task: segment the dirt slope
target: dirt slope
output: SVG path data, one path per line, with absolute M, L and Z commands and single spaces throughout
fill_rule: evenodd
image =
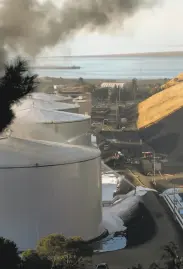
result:
M 145 128 L 161 120 L 176 111 L 183 107 L 183 82 L 179 81 L 176 85 L 172 86 L 171 85 L 172 82 L 167 83 L 167 88 L 158 93 L 154 95 L 142 102 L 138 105 L 138 116 L 137 125 L 138 129 Z M 183 78 L 183 73 L 182 75 L 182 80 Z

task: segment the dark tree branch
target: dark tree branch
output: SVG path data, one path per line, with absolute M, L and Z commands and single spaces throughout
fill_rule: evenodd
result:
M 14 114 L 11 108 L 12 105 L 20 100 L 21 98 L 34 91 L 38 85 L 37 79 L 37 75 L 34 75 L 30 74 L 29 66 L 28 65 L 27 61 L 19 57 L 13 62 L 15 63 L 7 64 L 4 67 L 5 74 L 4 75 L 0 80 L 0 132 L 1 132 L 11 123 L 14 118 Z

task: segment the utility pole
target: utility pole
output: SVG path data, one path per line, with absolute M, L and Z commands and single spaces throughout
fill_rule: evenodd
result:
M 156 159 L 155 150 L 153 153 L 153 184 L 156 185 L 155 174 L 156 176 Z
M 118 123 L 118 105 L 117 96 L 116 99 L 116 126 Z
M 119 103 L 120 105 L 121 97 L 121 88 L 119 86 L 118 90 L 119 88 Z
M 175 184 L 174 185 L 174 199 L 173 197 L 174 210 L 173 214 L 175 219 L 176 219 L 176 195 L 175 197 L 176 193 Z
M 134 196 L 136 196 L 136 185 L 135 187 Z

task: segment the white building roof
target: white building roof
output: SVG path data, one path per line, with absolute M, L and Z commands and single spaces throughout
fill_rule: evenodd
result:
M 61 111 L 48 110 L 35 107 L 32 107 L 27 109 L 16 111 L 16 117 L 14 121 L 14 123 L 60 123 L 73 122 L 89 120 L 91 118 L 88 116 L 82 115 L 80 114 L 72 113 Z
M 33 107 L 35 107 L 43 109 L 56 110 L 65 110 L 75 108 L 79 108 L 79 105 L 75 104 L 71 104 L 67 103 L 52 101 L 52 102 L 39 99 L 29 98 L 20 101 L 12 107 L 15 111 L 17 111 L 27 109 Z
M 28 167 L 32 166 L 33 167 L 37 166 L 60 165 L 80 162 L 93 159 L 94 159 L 100 156 L 100 152 L 99 150 L 87 147 L 83 147 L 72 145 L 56 143 L 49 142 L 45 141 L 27 140 L 11 137 L 5 138 L 0 139 L 0 169 L 6 168 L 19 167 Z
M 120 88 L 124 88 L 125 83 L 121 83 L 120 81 L 119 83 L 115 82 L 117 83 L 113 82 L 111 83 L 105 82 L 101 84 L 101 88 L 116 88 L 114 87 Z
M 31 97 L 35 99 L 39 99 L 47 101 L 65 101 L 72 100 L 72 98 L 68 96 L 64 96 L 57 94 L 49 94 L 41 92 L 35 92 L 33 93 L 26 98 L 31 98 Z

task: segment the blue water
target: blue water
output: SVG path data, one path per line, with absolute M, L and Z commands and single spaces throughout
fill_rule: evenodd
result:
M 176 76 L 178 73 L 183 72 L 183 56 L 173 56 L 169 57 L 165 56 L 161 57 L 139 56 L 133 57 L 113 56 L 115 57 L 108 56 L 103 57 L 56 57 L 40 58 L 37 60 L 37 64 L 42 65 L 70 66 L 73 65 L 82 67 L 78 70 L 53 70 L 55 69 L 42 70 L 36 69 L 35 72 L 41 76 L 47 76 L 69 78 L 78 78 L 80 77 L 90 79 L 130 79 L 135 78 L 139 79 L 162 78 L 170 78 Z

